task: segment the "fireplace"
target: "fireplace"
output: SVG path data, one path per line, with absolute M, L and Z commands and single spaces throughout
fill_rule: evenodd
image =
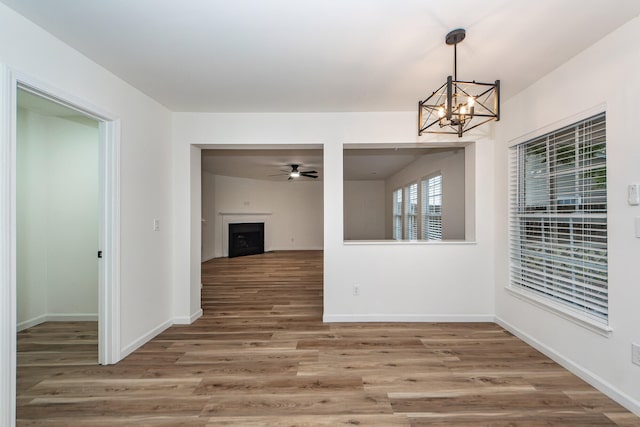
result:
M 229 249 L 228 254 L 229 258 L 233 257 L 265 253 L 264 252 L 264 223 L 229 223 Z

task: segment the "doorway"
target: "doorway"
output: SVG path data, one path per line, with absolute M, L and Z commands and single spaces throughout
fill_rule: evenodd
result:
M 81 355 L 84 363 L 98 364 L 98 349 L 99 265 L 98 261 L 99 241 L 99 121 L 72 109 L 20 88 L 17 92 L 16 149 L 16 204 L 17 294 L 18 366 L 32 365 L 32 359 L 46 365 L 48 359 L 56 363 L 56 354 L 64 355 L 61 359 L 69 358 L 69 350 L 74 361 Z M 94 337 L 79 351 L 73 351 L 75 341 L 88 335 Z M 56 342 L 55 349 L 46 342 Z
M 7 396 L 0 401 L 0 424 L 12 425 L 15 421 L 16 395 L 17 315 L 17 202 L 17 171 L 16 142 L 18 106 L 17 98 L 19 89 L 79 112 L 84 116 L 98 121 L 99 142 L 98 147 L 98 173 L 99 189 L 98 212 L 98 243 L 103 255 L 98 264 L 98 363 L 104 365 L 117 363 L 121 359 L 120 340 L 120 291 L 119 287 L 120 229 L 120 187 L 119 183 L 120 169 L 120 119 L 92 103 L 51 86 L 10 68 L 0 66 L 0 158 L 0 348 L 0 378 L 1 396 Z

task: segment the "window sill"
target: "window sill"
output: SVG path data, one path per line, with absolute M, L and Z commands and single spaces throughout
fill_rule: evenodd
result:
M 474 245 L 478 243 L 474 241 L 456 240 L 444 240 L 440 241 L 436 240 L 344 240 L 343 243 L 345 245 Z
M 559 316 L 577 325 L 585 328 L 600 335 L 608 338 L 614 330 L 610 326 L 587 316 L 577 311 L 534 294 L 529 292 L 508 286 L 504 289 L 513 296 Z

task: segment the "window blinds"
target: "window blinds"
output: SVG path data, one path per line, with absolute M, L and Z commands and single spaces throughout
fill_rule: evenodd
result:
M 511 286 L 532 292 L 576 310 L 592 318 L 606 322 L 608 317 L 608 288 L 606 150 L 605 114 L 603 113 L 580 122 L 515 146 L 510 151 L 510 232 Z
M 416 240 L 418 237 L 418 185 L 416 182 L 406 187 L 407 197 L 406 213 L 407 217 L 406 222 L 406 238 L 412 240 Z
M 398 240 L 402 240 L 402 234 L 403 230 L 402 225 L 402 199 L 403 201 L 402 193 L 402 189 L 396 189 L 393 194 L 393 239 Z
M 422 239 L 429 240 L 442 240 L 442 175 L 436 175 L 422 181 Z

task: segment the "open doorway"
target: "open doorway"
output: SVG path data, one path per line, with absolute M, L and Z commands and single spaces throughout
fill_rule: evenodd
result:
M 231 224 L 244 223 L 264 223 L 264 251 L 283 250 L 323 250 L 323 150 L 314 145 L 310 148 L 282 148 L 275 146 L 257 149 L 220 149 L 207 147 L 202 150 L 202 179 L 201 183 L 202 217 L 202 261 L 229 256 L 229 228 Z M 298 171 L 298 176 L 291 177 L 292 166 Z
M 16 282 L 18 346 L 17 361 L 18 368 L 28 366 L 48 366 L 70 360 L 84 364 L 98 364 L 99 261 L 99 162 L 100 122 L 77 111 L 19 88 L 17 92 L 16 147 L 16 219 L 17 277 Z
M 323 312 L 324 184 L 323 154 L 322 145 L 296 146 L 263 145 L 259 147 L 235 148 L 210 146 L 202 147 L 201 158 L 201 271 L 203 319 L 224 318 L 224 325 L 233 328 L 246 326 L 247 314 L 266 323 L 284 320 L 291 322 L 321 321 Z M 253 250 L 251 234 L 260 235 L 259 251 Z
M 18 164 L 17 151 L 18 93 L 22 90 L 75 111 L 98 122 L 98 164 L 93 166 L 98 170 L 99 193 L 98 200 L 98 245 L 103 254 L 102 259 L 98 260 L 98 329 L 97 333 L 98 351 L 97 363 L 105 365 L 118 362 L 121 358 L 120 342 L 119 247 L 120 222 L 119 157 L 120 122 L 118 118 L 87 101 L 36 80 L 12 69 L 0 67 L 0 74 L 3 83 L 0 87 L 0 153 L 0 274 L 0 347 L 4 348 L 0 355 L 0 384 L 4 396 L 9 396 L 0 403 L 3 422 L 14 423 L 16 404 L 16 373 L 18 316 L 17 279 L 18 274 L 17 219 L 18 212 L 17 199 Z M 97 258 L 98 253 L 94 251 L 93 256 Z

